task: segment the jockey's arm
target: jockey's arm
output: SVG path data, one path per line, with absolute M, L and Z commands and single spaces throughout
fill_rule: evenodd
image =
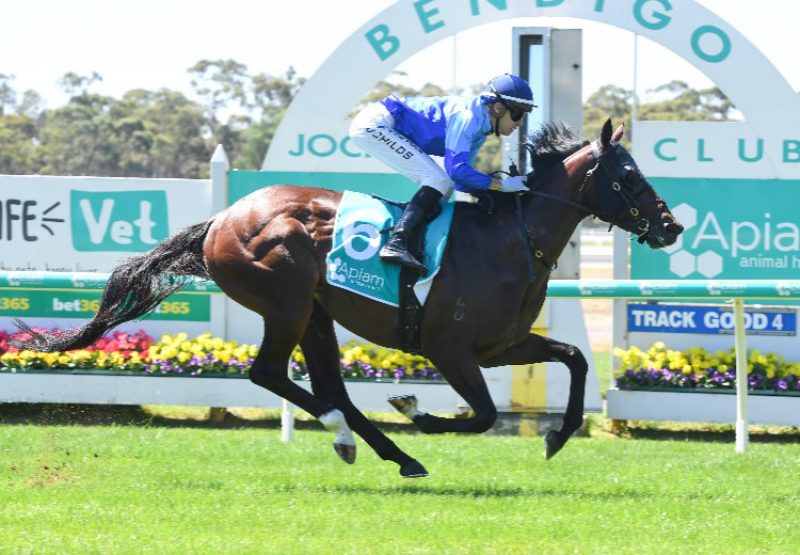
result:
M 473 168 L 470 162 L 470 152 L 455 152 L 447 150 L 445 156 L 445 169 L 455 184 L 457 190 L 465 191 L 474 190 L 485 190 L 490 188 L 495 180 L 490 176 Z
M 454 115 L 448 123 L 447 133 L 445 139 L 445 170 L 454 183 L 457 190 L 464 191 L 476 190 L 481 191 L 491 188 L 495 185 L 495 180 L 490 176 L 474 168 L 472 164 L 477 150 L 485 139 L 485 132 L 480 128 L 481 122 L 475 118 L 472 112 L 465 110 Z

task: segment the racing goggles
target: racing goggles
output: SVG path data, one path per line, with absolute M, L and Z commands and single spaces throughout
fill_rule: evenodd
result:
M 526 114 L 531 112 L 533 106 L 524 105 L 511 101 L 505 99 L 496 89 L 493 83 L 491 83 L 490 87 L 496 98 L 508 111 L 513 122 L 519 122 Z
M 501 99 L 500 101 L 507 109 L 509 113 L 511 118 L 513 122 L 518 122 L 530 112 L 530 109 L 523 109 L 516 106 Z

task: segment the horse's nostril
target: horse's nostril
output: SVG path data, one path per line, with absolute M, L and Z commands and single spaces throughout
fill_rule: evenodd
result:
M 668 233 L 676 235 L 676 236 L 680 234 L 684 231 L 684 227 L 680 224 L 676 222 L 669 222 L 664 224 L 664 228 Z

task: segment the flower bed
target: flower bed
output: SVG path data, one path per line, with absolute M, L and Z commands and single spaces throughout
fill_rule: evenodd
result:
M 163 336 L 157 343 L 142 330 L 136 333 L 114 332 L 85 349 L 54 353 L 40 353 L 32 351 L 21 351 L 11 346 L 9 340 L 14 336 L 0 331 L 0 372 L 11 372 L 45 370 L 54 372 L 83 370 L 158 375 L 178 375 L 191 376 L 214 375 L 246 376 L 258 352 L 258 345 L 241 345 L 234 341 L 225 341 L 206 333 L 191 339 L 184 333 Z M 415 380 L 441 381 L 441 376 L 426 358 L 368 344 L 351 343 L 341 348 L 340 369 L 344 378 L 392 381 Z M 294 379 L 309 379 L 303 353 L 297 348 L 292 355 L 291 366 Z
M 669 350 L 664 343 L 659 341 L 646 351 L 633 347 L 628 350 L 616 349 L 614 355 L 621 360 L 621 366 L 615 371 L 616 385 L 621 390 L 641 390 L 722 391 L 735 389 L 736 371 L 735 350 L 718 351 L 713 354 L 699 347 L 693 347 L 683 351 Z M 771 353 L 763 354 L 757 350 L 750 350 L 748 354 L 748 386 L 755 392 L 768 392 L 790 394 L 800 394 L 800 363 L 786 361 L 784 357 Z

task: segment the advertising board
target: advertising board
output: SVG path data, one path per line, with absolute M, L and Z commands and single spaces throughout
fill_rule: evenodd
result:
M 148 250 L 183 227 L 205 220 L 211 215 L 211 184 L 210 180 L 98 178 L 93 177 L 0 176 L 0 272 L 108 272 L 122 260 Z M 81 288 L 79 283 L 68 289 L 43 288 L 35 284 L 13 283 L 0 284 L 0 330 L 11 331 L 15 329 L 13 319 L 20 318 L 31 325 L 49 328 L 74 327 L 94 315 L 100 303 L 101 291 Z M 205 292 L 182 292 L 168 298 L 141 322 L 132 322 L 118 329 L 129 330 L 143 329 L 152 335 L 158 335 L 170 329 L 169 321 L 181 320 L 181 332 L 194 333 L 223 329 L 220 322 L 213 323 L 215 313 L 221 313 L 222 301 Z

